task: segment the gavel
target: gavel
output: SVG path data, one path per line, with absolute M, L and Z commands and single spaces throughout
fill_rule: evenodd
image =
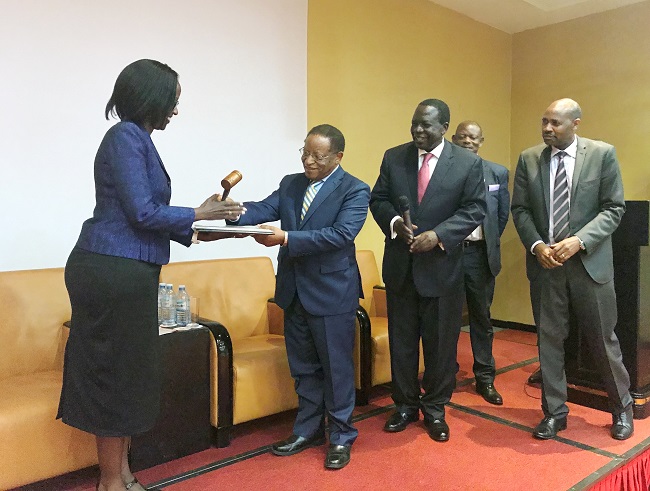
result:
M 238 170 L 234 170 L 226 176 L 221 182 L 221 186 L 223 187 L 224 191 L 222 195 L 222 201 L 225 201 L 230 191 L 237 183 L 241 181 L 243 175 Z

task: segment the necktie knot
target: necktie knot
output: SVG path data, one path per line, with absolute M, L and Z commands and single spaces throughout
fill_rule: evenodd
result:
M 429 153 L 425 153 L 423 157 L 423 164 L 421 165 L 428 165 L 429 160 L 433 157 L 433 154 Z

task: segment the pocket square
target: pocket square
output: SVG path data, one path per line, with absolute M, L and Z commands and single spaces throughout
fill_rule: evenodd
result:
M 498 191 L 500 188 L 500 184 L 492 184 L 488 185 L 488 191 L 490 192 L 494 191 Z

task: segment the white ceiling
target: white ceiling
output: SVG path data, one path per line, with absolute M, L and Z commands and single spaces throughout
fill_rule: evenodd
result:
M 593 14 L 648 0 L 429 0 L 435 3 L 465 15 L 475 20 L 511 34 L 534 28 L 539 27 Z

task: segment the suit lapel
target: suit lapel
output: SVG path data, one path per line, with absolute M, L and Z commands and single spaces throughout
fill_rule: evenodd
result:
M 540 174 L 542 186 L 542 190 L 547 216 L 550 216 L 550 161 L 551 147 L 546 146 L 543 150 L 540 156 Z
M 571 195 L 570 202 L 574 202 L 577 185 L 579 180 L 585 160 L 586 156 L 586 147 L 580 138 L 578 136 L 577 145 L 577 150 L 574 170 L 572 178 Z
M 152 140 L 150 135 L 143 129 L 140 126 L 139 128 L 147 135 L 148 139 L 150 148 L 152 149 L 165 175 L 167 179 L 168 183 L 172 182 L 171 181 L 169 174 L 168 174 L 160 156 Z
M 419 164 L 418 150 L 414 143 L 412 144 L 407 154 L 405 170 L 409 195 L 408 196 L 412 207 L 417 207 L 417 193 L 418 171 L 418 162 Z
M 491 231 L 492 226 L 493 222 L 492 218 L 494 214 L 490 212 L 489 205 L 490 207 L 490 196 L 489 185 L 497 182 L 490 168 L 484 159 L 482 162 L 483 172 L 483 178 L 485 187 L 485 191 L 487 210 L 485 218 L 482 224 L 483 228 L 484 238 L 487 240 L 488 231 Z
M 428 185 L 422 200 L 420 206 L 424 207 L 436 194 L 437 190 L 440 186 L 448 172 L 451 168 L 453 164 L 452 144 L 445 140 L 444 146 Z
M 298 230 L 300 226 L 300 217 L 305 193 L 307 188 L 309 184 L 309 180 L 303 173 L 300 177 L 300 182 L 296 184 L 295 190 L 291 193 L 294 195 L 294 222 L 295 227 L 294 230 Z
M 302 229 L 319 207 L 327 198 L 339 185 L 344 175 L 344 170 L 340 167 L 324 182 L 314 198 L 303 220 L 299 225 L 298 230 Z M 300 201 L 300 207 L 302 207 L 302 198 Z M 300 215 L 300 212 L 298 212 L 298 219 Z

